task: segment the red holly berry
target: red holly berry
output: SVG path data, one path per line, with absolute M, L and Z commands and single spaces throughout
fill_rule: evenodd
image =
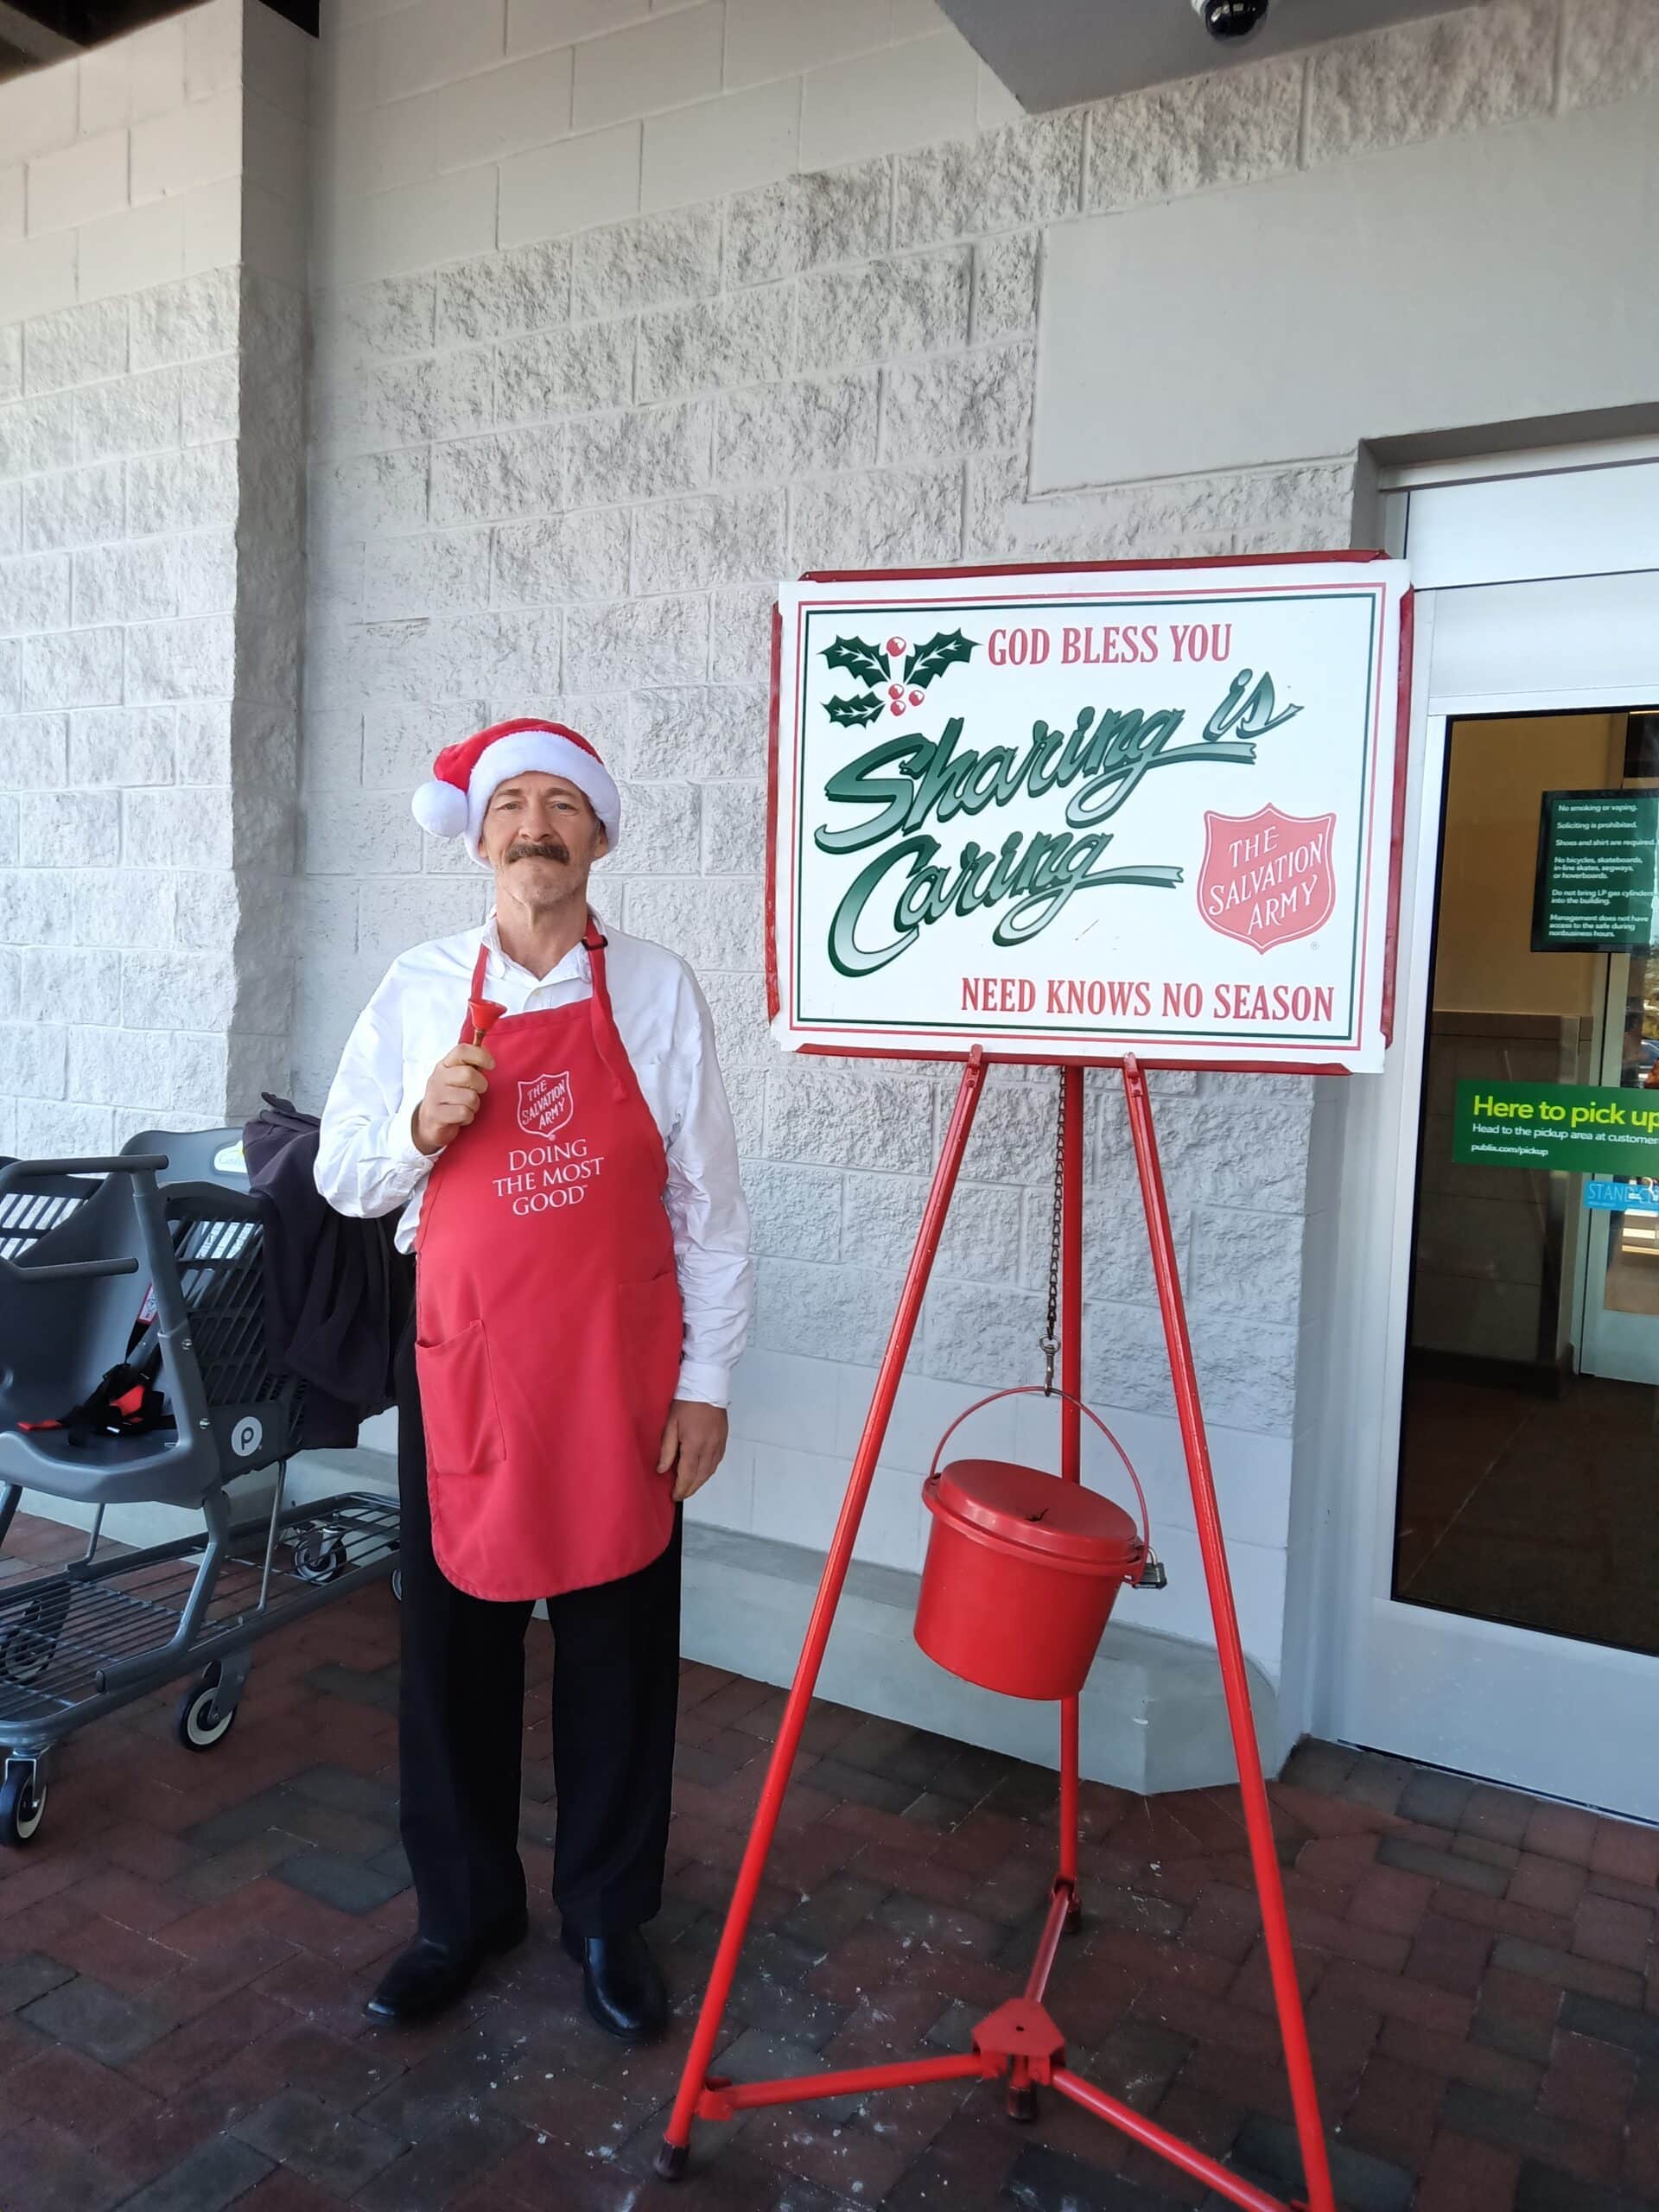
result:
M 908 695 L 909 702 L 912 705 L 920 705 L 923 702 L 923 693 L 917 690 L 912 690 Z
M 887 650 L 889 656 L 895 658 L 904 653 L 906 648 L 906 641 L 901 637 L 893 636 L 887 642 Z
M 888 686 L 888 694 L 890 698 L 896 700 L 901 698 L 903 695 L 902 685 L 894 682 Z
M 905 703 L 902 697 L 890 701 L 890 712 L 894 715 L 902 715 L 905 711 Z

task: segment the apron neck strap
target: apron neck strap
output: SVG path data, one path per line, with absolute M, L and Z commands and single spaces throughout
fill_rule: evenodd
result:
M 582 944 L 588 956 L 594 996 L 608 1010 L 609 1001 L 606 967 L 605 949 L 608 941 L 601 931 L 596 920 L 590 912 Z
M 596 918 L 589 910 L 581 944 L 588 955 L 596 995 L 607 997 L 605 974 L 604 951 L 607 940 L 601 931 Z M 469 995 L 472 1000 L 482 999 L 486 973 L 489 947 L 486 937 L 480 943 L 472 977 Z

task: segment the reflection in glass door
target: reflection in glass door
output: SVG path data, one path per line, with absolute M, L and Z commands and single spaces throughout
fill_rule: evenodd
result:
M 1611 1378 L 1659 1386 L 1659 1179 L 1645 1178 L 1619 1185 L 1633 1203 L 1623 1211 L 1599 1207 L 1589 1214 L 1582 1290 L 1581 1372 Z M 1642 953 L 1610 959 L 1602 1030 L 1600 1084 L 1639 1090 L 1653 1090 L 1655 1104 L 1659 1100 L 1659 954 Z
M 1508 1098 L 1519 1084 L 1582 1102 L 1597 1088 L 1643 1094 L 1659 1073 L 1659 956 L 1649 942 L 1610 944 L 1586 926 L 1583 948 L 1535 950 L 1544 881 L 1540 836 L 1546 793 L 1593 795 L 1653 786 L 1659 716 L 1620 712 L 1458 721 L 1450 732 L 1416 1200 L 1392 1593 L 1395 1601 L 1635 1651 L 1659 1654 L 1659 1175 L 1648 1183 L 1600 1172 L 1459 1160 L 1458 1129 L 1473 1088 Z

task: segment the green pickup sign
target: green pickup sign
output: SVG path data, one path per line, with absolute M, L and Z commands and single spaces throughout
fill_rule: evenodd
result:
M 1659 1090 L 1465 1080 L 1457 1085 L 1452 1155 L 1459 1162 L 1598 1174 L 1622 1179 L 1659 1177 Z

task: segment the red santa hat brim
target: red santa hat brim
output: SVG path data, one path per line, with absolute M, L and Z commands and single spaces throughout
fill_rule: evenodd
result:
M 500 784 L 532 771 L 556 776 L 577 788 L 588 798 L 606 832 L 608 850 L 615 850 L 620 835 L 620 796 L 615 783 L 589 741 L 566 726 L 530 719 L 497 724 L 439 753 L 432 779 L 416 789 L 411 802 L 415 818 L 429 835 L 464 838 L 473 859 L 482 861 L 480 835 L 490 801 Z

